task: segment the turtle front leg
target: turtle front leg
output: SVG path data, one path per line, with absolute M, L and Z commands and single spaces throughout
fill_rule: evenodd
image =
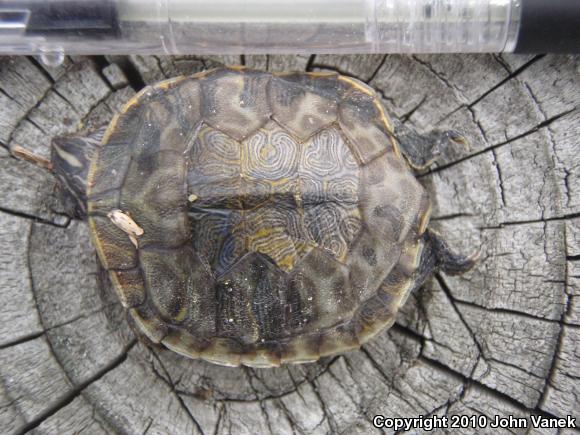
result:
M 469 148 L 466 138 L 460 133 L 454 130 L 434 130 L 426 134 L 419 134 L 407 128 L 401 126 L 396 129 L 396 136 L 402 152 L 409 163 L 415 170 L 421 171 L 427 169 L 435 161 L 445 148 L 452 146 L 462 145 Z

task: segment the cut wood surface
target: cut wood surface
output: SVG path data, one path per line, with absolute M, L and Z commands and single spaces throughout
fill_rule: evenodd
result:
M 0 58 L 0 383 L 0 433 L 66 434 L 71 433 L 186 434 L 328 434 L 393 433 L 391 428 L 375 429 L 373 416 L 400 417 L 467 415 L 530 417 L 580 417 L 580 60 L 574 56 L 457 55 L 320 56 L 72 57 L 61 66 L 48 68 L 28 57 Z M 318 363 L 270 369 L 226 368 L 144 346 L 133 337 L 120 306 L 99 269 L 86 224 L 66 217 L 54 194 L 55 180 L 47 170 L 10 156 L 17 145 L 47 159 L 52 137 L 105 124 L 127 99 L 146 84 L 224 64 L 240 64 L 268 70 L 331 70 L 356 77 L 376 88 L 395 123 L 424 132 L 434 128 L 459 130 L 469 139 L 470 148 L 446 149 L 436 166 L 420 175 L 420 181 L 431 191 L 435 207 L 431 226 L 443 233 L 454 248 L 467 254 L 481 248 L 481 260 L 474 270 L 460 277 L 437 275 L 408 299 L 394 327 L 358 350 L 322 360 Z M 453 433 L 580 433 L 571 429 L 456 429 Z M 407 433 L 428 433 L 419 428 Z

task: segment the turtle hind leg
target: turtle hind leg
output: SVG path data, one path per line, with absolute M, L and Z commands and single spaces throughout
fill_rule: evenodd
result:
M 436 231 L 428 229 L 423 236 L 424 244 L 419 271 L 427 275 L 434 271 L 440 270 L 448 275 L 460 275 L 472 269 L 479 258 L 479 250 L 467 257 L 457 253 L 452 250 Z
M 409 163 L 416 170 L 424 170 L 434 163 L 439 156 L 447 147 L 461 145 L 470 148 L 466 139 L 460 132 L 453 130 L 434 130 L 426 134 L 420 134 L 403 126 L 399 126 L 396 130 L 396 136 L 402 152 Z
M 436 231 L 428 229 L 424 235 L 426 246 L 431 251 L 429 255 L 434 256 L 434 268 L 442 271 L 449 275 L 458 275 L 466 272 L 473 268 L 479 258 L 479 250 L 469 256 L 464 256 L 451 250 L 447 244 Z
M 424 247 L 422 253 L 416 277 L 416 287 L 420 287 L 433 272 L 442 271 L 450 275 L 458 275 L 468 271 L 474 267 L 479 257 L 479 251 L 467 257 L 453 252 L 439 234 L 433 230 L 427 229 L 423 236 Z

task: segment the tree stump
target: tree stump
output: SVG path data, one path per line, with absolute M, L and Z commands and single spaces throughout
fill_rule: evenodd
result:
M 373 428 L 373 416 L 402 417 L 468 415 L 530 417 L 580 417 L 580 80 L 580 58 L 571 56 L 459 55 L 399 56 L 324 56 L 126 57 L 73 57 L 58 67 L 45 67 L 31 57 L 0 58 L 0 407 L 1 433 L 157 433 L 250 434 L 393 433 L 394 428 Z M 447 150 L 434 168 L 419 176 L 435 201 L 433 226 L 445 235 L 456 250 L 468 253 L 481 246 L 481 259 L 474 271 L 458 278 L 438 274 L 409 298 L 393 328 L 356 351 L 310 364 L 270 369 L 226 368 L 146 347 L 136 341 L 106 280 L 102 280 L 85 223 L 68 219 L 54 197 L 54 178 L 44 169 L 10 155 L 16 145 L 48 158 L 51 137 L 101 125 L 143 84 L 224 64 L 240 64 L 270 70 L 332 70 L 359 78 L 378 90 L 394 122 L 423 131 L 438 128 L 460 129 L 470 141 L 470 149 Z M 456 433 L 557 433 L 557 429 L 489 429 L 459 428 Z

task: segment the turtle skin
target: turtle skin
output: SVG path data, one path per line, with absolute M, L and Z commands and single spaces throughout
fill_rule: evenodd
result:
M 358 80 L 333 73 L 293 73 L 277 74 L 231 67 L 168 80 L 142 89 L 110 123 L 90 165 L 87 186 L 87 211 L 91 234 L 101 262 L 108 272 L 119 298 L 143 336 L 183 355 L 229 366 L 245 365 L 259 367 L 314 361 L 321 357 L 356 348 L 390 325 L 411 290 L 423 281 L 427 272 L 420 268 L 430 210 L 429 196 L 417 181 L 401 153 L 385 111 L 374 91 Z M 142 229 L 141 234 L 129 234 L 110 219 L 114 209 Z

